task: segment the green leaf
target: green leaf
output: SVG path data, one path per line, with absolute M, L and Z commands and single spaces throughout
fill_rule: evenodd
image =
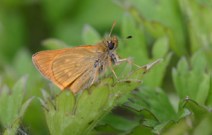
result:
M 5 117 L 4 116 L 3 122 L 5 127 L 7 127 L 13 123 L 19 116 L 19 110 L 21 107 L 24 95 L 24 92 L 27 78 L 25 77 L 22 78 L 16 83 L 12 89 L 12 94 L 8 97 L 6 101 L 7 107 L 5 109 L 6 111 L 4 115 L 8 115 Z
M 157 87 L 161 86 L 166 72 L 168 65 L 171 59 L 172 55 L 170 52 L 169 54 L 168 54 L 162 58 L 161 63 L 154 68 L 155 69 L 151 71 L 145 76 L 144 81 L 144 85 L 146 86 L 153 87 Z M 157 59 L 159 58 L 154 58 Z
M 127 39 L 123 39 L 123 44 L 120 44 L 119 48 L 119 52 L 122 57 L 129 57 L 130 54 L 132 58 L 133 57 L 134 62 L 141 65 L 146 63 L 150 61 L 147 61 L 148 55 L 147 46 L 146 46 L 144 33 L 141 27 L 137 26 L 135 21 L 129 14 L 125 14 L 123 17 L 122 26 L 122 38 L 126 38 L 127 36 L 132 35 L 133 38 L 128 40 Z
M 154 135 L 151 130 L 152 129 L 145 126 L 139 125 L 141 126 L 136 127 L 129 135 Z
M 168 42 L 168 38 L 167 37 L 164 37 L 160 38 L 155 42 L 153 47 L 152 54 L 154 58 L 163 58 L 168 52 L 169 47 L 168 44 L 169 46 Z
M 212 25 L 211 23 L 212 19 L 212 9 L 210 5 L 211 5 L 209 1 L 205 1 L 205 5 L 200 2 L 191 0 L 183 1 L 185 0 L 181 0 L 179 1 L 181 9 L 183 13 L 186 17 L 187 22 L 188 26 L 189 37 L 191 45 L 191 49 L 192 53 L 196 53 L 194 52 L 197 51 L 202 48 L 206 49 L 210 48 L 212 41 L 210 37 L 212 29 L 211 27 Z
M 184 74 L 188 73 L 189 69 L 189 66 L 187 62 L 185 57 L 182 57 L 178 63 L 177 66 L 178 71 L 182 72 L 182 74 Z
M 69 95 L 73 93 L 67 92 L 62 92 L 64 93 L 60 93 L 62 94 L 57 97 L 59 98 L 56 98 L 56 109 L 59 111 L 61 111 L 61 113 L 65 113 L 60 115 L 69 115 L 67 114 L 71 109 L 72 111 L 75 103 L 73 95 Z M 73 98 L 70 98 L 71 97 Z
M 176 90 L 181 99 L 187 97 L 187 96 L 192 99 L 203 105 L 206 104 L 207 99 L 210 91 L 210 75 L 205 71 L 206 67 L 206 62 L 204 58 L 203 53 L 199 52 L 198 52 L 192 56 L 191 63 L 191 67 L 188 66 L 188 62 L 183 58 L 180 60 L 177 66 L 177 69 L 173 69 L 172 74 L 173 79 Z
M 208 94 L 208 97 L 206 102 L 210 109 L 211 107 L 212 109 L 212 73 L 210 73 L 210 86 Z
M 172 122 L 167 125 L 162 131 L 161 134 L 168 135 L 172 134 L 175 135 L 186 133 L 191 134 L 196 134 L 196 135 L 201 132 L 201 134 L 208 135 L 210 134 L 212 130 L 207 126 L 211 125 L 210 119 L 212 119 L 212 116 L 210 111 L 203 106 L 200 105 L 196 102 L 195 101 L 188 98 L 187 98 L 184 100 L 179 105 L 182 107 L 179 109 L 185 113 L 177 119 L 177 122 Z
M 168 125 L 170 121 L 177 121 L 178 119 L 178 115 L 174 110 L 169 100 L 167 95 L 160 89 L 144 88 L 143 88 L 136 91 L 132 94 L 134 95 L 130 95 L 130 99 L 127 103 L 127 107 L 128 106 L 138 111 L 141 111 L 138 114 L 145 118 L 144 119 L 142 123 L 142 124 L 148 127 L 150 127 L 154 129 L 153 132 L 157 133 L 161 133 L 162 130 Z M 167 111 L 164 111 L 164 107 L 165 109 Z
M 20 110 L 19 117 L 23 117 L 28 107 L 34 98 L 35 97 L 33 97 L 29 98 L 26 102 L 25 100 L 25 103 L 23 103 L 21 109 Z
M 133 120 L 128 118 L 120 117 L 122 116 L 109 114 L 105 116 L 103 120 L 104 124 L 108 124 L 118 130 L 128 132 L 126 131 L 130 131 L 134 128 L 140 125 L 139 121 L 141 120 L 139 119 L 135 119 L 137 120 L 133 119 Z
M 202 118 L 208 114 L 209 113 L 210 113 L 208 109 L 207 109 L 203 106 L 199 104 L 195 101 L 191 99 L 187 98 L 186 98 L 183 103 L 182 102 L 183 107 L 187 108 L 192 112 L 195 117 L 194 117 L 196 121 L 196 123 L 200 122 Z
M 1 91 L 0 98 L 1 96 L 0 100 L 0 104 L 1 108 L 8 108 L 8 104 L 7 100 L 8 102 L 8 97 L 7 97 L 10 91 L 8 88 L 9 87 L 3 86 L 5 87 L 1 88 Z M 7 127 L 8 123 L 7 119 L 8 119 L 10 118 L 4 116 L 7 114 L 7 109 L 0 109 L 0 119 L 2 126 Z
M 17 133 L 18 127 L 19 129 L 20 119 L 18 119 L 12 123 L 11 127 L 6 128 L 3 134 L 4 135 L 16 135 Z
M 210 135 L 212 132 L 211 126 L 212 124 L 212 114 L 211 113 L 207 115 L 208 116 L 203 117 L 201 121 L 200 120 L 200 124 L 199 122 L 197 126 L 194 130 L 194 135 L 200 135 L 198 134 L 205 135 Z
M 55 39 L 47 39 L 42 42 L 43 46 L 44 46 L 48 49 L 52 50 L 56 49 L 67 48 L 70 46 L 68 45 L 62 41 Z
M 42 105 L 45 106 L 45 113 L 48 126 L 51 134 L 57 134 L 66 135 L 72 133 L 73 135 L 78 134 L 88 134 L 94 127 L 100 119 L 108 113 L 111 109 L 119 104 L 125 97 L 131 91 L 140 85 L 142 81 L 137 81 L 142 79 L 144 73 L 151 69 L 157 62 L 146 65 L 130 74 L 125 80 L 118 81 L 114 81 L 110 78 L 104 78 L 101 82 L 97 84 L 92 86 L 78 95 L 74 96 L 70 91 L 65 91 L 61 94 L 55 97 L 55 99 L 51 99 L 47 93 L 43 91 L 44 101 L 41 100 Z
M 101 38 L 99 34 L 94 28 L 89 25 L 85 25 L 83 29 L 82 35 L 82 39 L 85 44 L 95 45 L 97 43 L 101 41 Z
M 212 47 L 206 47 L 204 50 L 204 52 L 206 59 L 208 63 L 207 63 L 210 69 L 212 69 Z
M 144 85 L 152 87 L 157 87 L 162 85 L 162 83 L 164 76 L 166 73 L 166 69 L 170 61 L 172 54 L 168 52 L 169 46 L 168 48 L 169 43 L 168 42 L 167 37 L 161 37 L 155 42 L 152 51 L 152 59 L 159 59 L 159 58 L 163 59 L 163 60 L 160 65 L 159 65 L 145 77 L 144 81 Z M 155 79 L 152 79 L 153 78 Z
M 202 82 L 200 84 L 196 98 L 196 101 L 199 103 L 204 104 L 206 101 L 208 97 L 210 89 L 210 76 L 206 75 L 204 75 L 203 78 Z
M 187 92 L 183 90 L 183 88 L 187 82 L 186 79 L 186 78 L 188 75 L 188 68 L 189 68 L 185 58 L 183 58 L 185 57 L 181 58 L 177 65 L 177 69 L 173 68 L 172 73 L 173 81 L 177 92 L 180 98 L 182 98 L 186 95 L 185 92 Z
M 15 81 L 20 76 L 28 75 L 28 81 L 26 85 L 27 88 L 25 89 L 31 89 L 26 93 L 26 97 L 29 98 L 30 98 L 32 94 L 34 96 L 36 95 L 40 95 L 40 91 L 37 90 L 40 89 L 44 86 L 44 82 L 45 82 L 42 76 L 33 64 L 31 57 L 31 56 L 30 52 L 26 49 L 20 49 L 17 53 L 15 58 L 13 62 L 13 68 L 9 70 L 7 74 L 6 73 L 7 78 L 8 76 L 10 77 L 9 80 L 13 80 Z M 11 75 L 9 74 L 12 73 Z M 21 61 L 21 65 L 20 63 Z
M 203 74 L 206 69 L 207 65 L 207 62 L 205 58 L 204 53 L 203 51 L 196 51 L 198 52 L 194 53 L 191 59 L 191 65 L 193 68 L 194 72 L 201 73 Z
M 144 99 L 148 99 L 148 101 L 145 106 L 146 109 L 151 110 L 151 112 L 155 115 L 157 119 L 161 122 L 167 121 L 171 119 L 175 119 L 176 117 L 176 113 L 173 108 L 166 94 L 160 89 L 146 89 L 144 88 L 139 94 L 140 98 Z M 166 112 L 164 112 L 163 108 L 166 108 Z M 149 108 L 150 107 L 152 108 Z
M 104 125 L 106 124 L 102 125 L 99 125 L 94 128 L 96 129 L 92 131 L 91 134 L 95 134 L 93 135 L 98 134 L 119 134 L 120 132 L 120 131 L 116 129 L 109 125 Z
M 129 14 L 125 14 L 123 18 L 122 25 L 122 37 L 124 38 L 128 36 L 129 35 L 133 35 L 133 38 L 127 41 L 127 39 L 122 46 L 121 44 L 119 53 L 121 57 L 129 57 L 129 53 L 133 59 L 133 62 L 139 65 L 140 64 L 144 64 L 156 59 L 164 58 L 164 59 L 163 63 L 158 66 L 145 77 L 144 81 L 144 85 L 150 86 L 153 87 L 157 87 L 161 85 L 168 65 L 172 54 L 168 54 L 169 44 L 167 36 L 158 37 L 158 39 L 154 44 L 153 48 L 151 51 L 151 55 L 154 56 L 150 58 L 148 50 L 149 46 L 147 46 L 146 39 L 144 38 L 149 38 L 144 34 L 145 32 L 143 28 L 143 27 L 136 23 L 135 19 L 131 16 Z M 156 78 L 154 79 L 151 78 Z
M 182 119 L 176 123 L 173 123 L 161 133 L 164 135 L 178 135 L 183 134 L 189 132 L 187 131 L 191 129 L 192 128 L 188 125 L 188 121 L 187 123 L 186 119 Z
M 181 16 L 177 6 L 176 1 L 162 0 L 159 2 L 157 2 L 153 0 L 151 0 L 147 2 L 145 1 L 134 0 L 130 1 L 124 2 L 119 2 L 122 6 L 123 8 L 128 10 L 131 14 L 140 24 L 144 25 L 145 30 L 146 29 L 150 36 L 152 36 L 155 38 L 166 36 L 168 36 L 170 43 L 171 49 L 179 56 L 180 56 L 187 53 L 185 45 L 186 41 L 185 30 L 184 26 L 181 20 Z M 166 19 L 168 15 L 169 19 Z
M 5 129 L 4 134 L 7 135 L 7 134 L 10 135 L 16 134 L 18 128 L 22 118 L 26 110 L 33 98 L 33 97 L 29 99 L 23 104 L 22 104 L 26 87 L 26 84 L 27 76 L 23 77 L 17 81 L 11 90 L 9 90 L 6 86 L 1 89 L 0 98 L 0 106 L 4 109 L 0 109 L 0 121 L 2 125 Z

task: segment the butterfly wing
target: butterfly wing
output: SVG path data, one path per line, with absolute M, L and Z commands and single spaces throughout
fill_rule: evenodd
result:
M 55 58 L 59 55 L 65 52 L 67 50 L 63 49 L 61 50 L 56 50 L 42 51 L 35 53 L 32 57 L 32 59 L 33 63 L 43 76 L 47 78 L 47 79 L 51 79 L 52 77 L 52 73 L 51 68 L 52 70 L 52 64 Z
M 81 47 L 77 47 L 59 50 L 46 51 L 42 51 L 35 54 L 32 58 L 34 63 L 38 69 L 45 77 L 49 79 L 57 85 L 62 90 L 69 87 L 74 93 L 82 89 L 87 85 L 89 85 L 92 79 L 94 79 L 95 74 L 97 69 L 94 68 L 94 64 L 97 59 L 98 59 L 100 55 L 104 55 L 105 54 L 103 50 L 99 49 L 98 50 L 98 46 L 83 46 Z

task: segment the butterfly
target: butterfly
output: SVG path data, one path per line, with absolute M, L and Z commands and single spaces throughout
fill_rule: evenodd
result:
M 111 36 L 111 33 L 115 25 L 114 21 L 110 33 L 105 39 L 98 43 L 94 45 L 84 45 L 70 48 L 66 48 L 57 50 L 51 50 L 41 51 L 36 53 L 32 56 L 32 60 L 37 69 L 39 70 L 42 75 L 51 81 L 56 85 L 62 90 L 66 89 L 70 89 L 74 94 L 89 87 L 97 81 L 99 76 L 105 72 L 109 68 L 117 79 L 117 75 L 113 69 L 113 65 L 117 65 L 125 61 L 129 62 L 128 58 L 124 59 L 120 59 L 116 52 L 118 45 L 118 38 L 115 36 Z M 131 36 L 127 37 L 131 39 Z

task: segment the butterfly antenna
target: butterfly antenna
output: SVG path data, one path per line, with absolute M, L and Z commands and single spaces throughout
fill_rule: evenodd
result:
M 112 32 L 116 24 L 116 21 L 114 21 L 111 28 L 109 35 L 110 38 L 112 33 Z

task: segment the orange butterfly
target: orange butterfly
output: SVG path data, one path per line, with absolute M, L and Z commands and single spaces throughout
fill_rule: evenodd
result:
M 105 39 L 99 43 L 95 45 L 88 45 L 76 47 L 57 50 L 53 50 L 41 51 L 36 53 L 32 56 L 32 60 L 34 64 L 43 76 L 50 80 L 55 84 L 62 90 L 70 88 L 73 93 L 76 93 L 81 90 L 87 88 L 97 81 L 99 75 L 103 73 L 109 67 L 117 79 L 117 76 L 112 67 L 112 65 L 116 65 L 124 61 L 129 61 L 129 59 L 119 59 L 118 55 L 116 54 L 116 50 L 118 46 L 118 40 L 116 36 L 111 37 L 111 33 L 116 23 L 113 23 L 109 36 Z

